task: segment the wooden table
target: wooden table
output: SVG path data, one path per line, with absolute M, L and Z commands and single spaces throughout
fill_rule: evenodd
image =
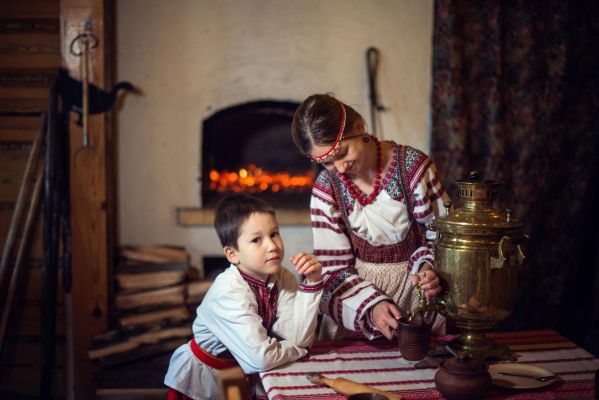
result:
M 331 378 L 342 377 L 400 395 L 406 399 L 443 399 L 434 384 L 435 367 L 415 368 L 414 363 L 403 359 L 397 347 L 397 343 L 384 340 L 368 341 L 364 339 L 353 339 L 344 341 L 315 343 L 311 349 L 309 356 L 297 362 L 260 374 L 261 379 L 269 399 L 342 399 L 346 397 L 336 393 L 327 387 L 313 385 L 305 379 L 306 373 L 318 373 Z M 599 359 L 560 335 L 553 330 L 494 333 L 487 334 L 490 338 L 507 345 L 519 355 L 517 362 L 542 367 L 558 375 L 560 379 L 555 383 L 545 388 L 528 390 L 518 390 L 493 387 L 486 397 L 488 399 L 595 399 L 594 373 L 599 367 Z M 434 338 L 435 342 L 445 342 L 451 336 Z

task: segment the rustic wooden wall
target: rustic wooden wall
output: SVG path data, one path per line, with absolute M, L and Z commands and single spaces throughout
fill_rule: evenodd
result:
M 48 84 L 61 63 L 59 18 L 60 14 L 59 0 L 9 0 L 0 2 L 0 243 L 4 245 L 27 160 L 32 147 L 32 143 L 40 124 L 40 114 L 46 111 L 48 100 Z M 2 354 L 0 365 L 0 396 L 13 399 L 24 398 L 38 398 L 40 383 L 40 363 L 41 359 L 40 334 L 42 271 L 41 267 L 42 251 L 41 216 L 37 225 L 29 259 L 23 270 L 22 281 L 8 326 L 5 347 L 9 350 Z M 64 296 L 59 288 L 56 352 L 52 395 L 57 398 L 64 397 L 66 384 L 65 307 Z M 2 304 L 6 301 L 3 291 Z
M 107 56 L 112 46 L 112 5 L 110 0 L 5 0 L 0 2 L 0 243 L 4 244 L 15 202 L 32 141 L 40 123 L 40 115 L 47 110 L 49 82 L 60 66 L 66 67 L 72 76 L 81 79 L 80 59 L 69 54 L 70 43 L 84 28 L 86 21 L 91 21 L 92 31 L 99 39 L 99 46 L 91 52 L 89 68 L 90 83 L 106 90 L 110 80 L 111 62 Z M 94 397 L 93 368 L 86 355 L 93 336 L 107 331 L 109 308 L 109 279 L 114 238 L 113 152 L 111 121 L 107 114 L 91 116 L 89 123 L 90 147 L 81 151 L 82 131 L 72 122 L 70 128 L 71 157 L 70 161 L 72 253 L 73 285 L 71 294 L 65 295 L 59 286 L 56 352 L 52 398 L 90 399 Z M 40 217 L 18 302 L 9 325 L 9 333 L 0 366 L 0 398 L 38 398 L 40 387 L 40 334 L 42 279 L 42 223 Z M 5 303 L 5 295 L 1 293 L 0 304 Z

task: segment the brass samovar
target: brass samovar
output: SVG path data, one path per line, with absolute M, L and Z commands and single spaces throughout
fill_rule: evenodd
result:
M 461 334 L 447 344 L 453 349 L 487 357 L 514 359 L 508 347 L 494 342 L 485 335 L 496 323 L 506 318 L 512 311 L 517 293 L 518 268 L 525 258 L 520 244 L 528 237 L 522 233 L 523 225 L 514 218 L 510 209 L 498 210 L 492 206 L 502 182 L 482 181 L 478 173 L 472 171 L 468 179 L 455 181 L 459 188 L 459 196 L 463 204 L 461 208 L 451 210 L 451 203 L 444 204 L 448 215 L 434 220 L 432 227 L 436 232 L 436 238 L 434 243 L 436 267 L 443 289 L 441 296 L 444 307 L 443 314 L 459 328 Z

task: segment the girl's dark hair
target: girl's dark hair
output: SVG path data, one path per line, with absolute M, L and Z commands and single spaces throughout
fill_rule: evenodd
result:
M 237 247 L 237 240 L 241 226 L 249 217 L 252 213 L 269 213 L 275 216 L 275 209 L 265 201 L 247 193 L 241 192 L 229 195 L 221 200 L 216 208 L 214 223 L 216 232 L 223 247 L 228 246 Z
M 314 94 L 305 99 L 295 111 L 292 126 L 292 136 L 295 144 L 300 151 L 305 154 L 309 153 L 315 144 L 318 145 L 330 144 L 334 143 L 337 137 L 341 123 L 342 116 L 341 103 L 345 108 L 346 116 L 345 133 L 354 128 L 357 122 L 364 124 L 364 118 L 351 107 L 341 102 L 330 94 Z

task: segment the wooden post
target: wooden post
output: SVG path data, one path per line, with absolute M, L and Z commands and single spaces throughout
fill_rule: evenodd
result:
M 108 281 L 112 251 L 109 245 L 113 242 L 109 229 L 113 226 L 110 220 L 111 175 L 107 160 L 112 159 L 106 144 L 111 141 L 107 114 L 96 114 L 89 117 L 89 146 L 82 147 L 82 129 L 74 123 L 76 117 L 71 116 L 70 131 L 70 187 L 72 243 L 72 292 L 67 298 L 67 344 L 68 348 L 67 399 L 93 399 L 92 365 L 86 353 L 94 336 L 106 331 L 108 327 Z M 88 77 L 91 83 L 103 89 L 108 87 L 111 74 L 107 48 L 111 47 L 112 32 L 108 32 L 106 26 L 113 26 L 107 10 L 111 10 L 112 4 L 111 0 L 61 0 L 61 41 L 63 64 L 68 70 L 70 75 L 81 80 L 83 57 L 77 57 L 70 53 L 71 43 L 75 37 L 85 31 L 86 22 L 91 22 L 91 31 L 98 39 L 98 46 L 89 53 Z

